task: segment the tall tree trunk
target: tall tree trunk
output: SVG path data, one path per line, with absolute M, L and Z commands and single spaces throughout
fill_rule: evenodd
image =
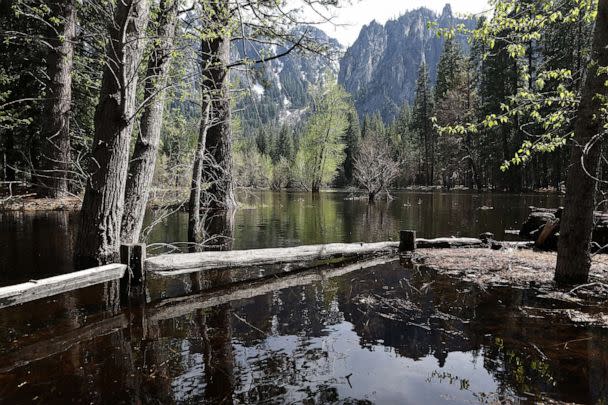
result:
M 593 228 L 593 215 L 595 207 L 595 199 L 596 181 L 591 177 L 596 175 L 602 145 L 598 138 L 604 130 L 600 111 L 603 106 L 600 95 L 604 97 L 608 94 L 608 90 L 605 84 L 608 78 L 606 73 L 598 74 L 598 66 L 608 66 L 608 0 L 600 0 L 599 2 L 593 41 L 591 62 L 583 88 L 575 126 L 570 161 L 566 183 L 566 195 L 564 211 L 561 220 L 555 281 L 561 284 L 572 284 L 585 283 L 588 279 L 591 262 L 590 245 Z
M 232 150 L 231 111 L 229 95 L 229 70 L 231 37 L 225 32 L 230 24 L 230 12 L 228 0 L 213 0 L 210 5 L 213 12 L 211 26 L 212 38 L 202 41 L 203 81 L 202 79 L 203 93 L 211 94 L 211 118 L 206 138 L 204 166 L 203 171 L 203 182 L 210 184 L 205 194 L 206 199 L 205 203 L 206 207 L 215 210 L 227 210 L 235 207 L 232 172 Z
M 16 153 L 15 149 L 14 134 L 11 130 L 0 133 L 0 134 L 4 140 L 3 149 L 2 163 L 3 167 L 3 181 L 16 181 L 16 169 L 15 171 L 16 161 L 15 157 Z
M 42 155 L 40 159 L 40 169 L 36 178 L 38 195 L 53 198 L 65 196 L 68 192 L 67 174 L 70 157 L 70 141 L 69 124 L 71 104 L 73 56 L 74 52 L 74 40 L 76 32 L 76 12 L 74 0 L 54 0 L 50 5 L 53 16 L 63 18 L 61 25 L 53 29 L 50 35 L 49 43 L 52 47 L 47 56 L 47 73 L 49 78 L 47 100 L 45 106 L 45 118 L 48 122 L 43 126 L 42 143 Z
M 122 219 L 121 240 L 126 243 L 137 243 L 139 240 L 153 178 L 158 150 L 163 119 L 165 98 L 165 91 L 170 65 L 177 19 L 179 0 L 161 0 L 159 8 L 154 47 L 149 57 L 144 88 L 144 102 L 148 103 L 143 112 L 140 122 L 140 132 L 137 139 L 129 167 L 125 193 L 125 207 Z
M 113 22 L 109 26 L 109 42 L 107 48 L 107 60 L 104 69 L 99 101 L 94 118 L 95 130 L 91 160 L 90 176 L 88 180 L 80 216 L 78 236 L 75 257 L 76 267 L 86 267 L 109 263 L 117 260 L 120 242 L 120 232 L 129 159 L 129 146 L 134 116 L 136 109 L 137 70 L 140 64 L 145 43 L 144 39 L 149 11 L 149 4 L 147 0 L 121 0 L 116 3 Z
M 202 235 L 201 214 L 201 202 L 203 169 L 205 154 L 205 148 L 207 133 L 209 126 L 211 102 L 209 94 L 203 93 L 202 103 L 203 109 L 203 114 L 200 127 L 196 153 L 194 157 L 189 203 L 188 241 L 196 243 L 200 240 Z

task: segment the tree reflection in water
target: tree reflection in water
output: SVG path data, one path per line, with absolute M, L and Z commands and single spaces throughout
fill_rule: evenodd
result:
M 0 397 L 4 403 L 40 402 L 63 403 L 74 401 L 125 403 L 367 403 L 435 403 L 447 400 L 458 403 L 506 401 L 521 398 L 531 401 L 545 398 L 594 404 L 607 399 L 608 348 L 605 330 L 577 326 L 553 313 L 556 303 L 537 297 L 537 291 L 499 287 L 484 291 L 473 285 L 421 268 L 413 268 L 394 262 L 298 286 L 290 287 L 214 306 L 157 318 L 154 306 L 116 313 L 114 305 L 97 308 L 95 294 L 104 295 L 103 289 L 80 292 L 70 299 L 56 299 L 3 313 L 0 323 L 2 364 L 0 368 Z M 234 273 L 220 273 L 206 277 L 203 284 L 226 283 Z M 75 312 L 80 314 L 78 325 L 69 320 Z M 89 327 L 95 327 L 88 337 L 78 336 Z

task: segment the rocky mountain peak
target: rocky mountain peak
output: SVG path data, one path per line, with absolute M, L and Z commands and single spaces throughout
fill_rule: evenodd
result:
M 453 17 L 451 5 L 448 3 L 446 3 L 444 7 L 442 12 L 441 17 L 445 18 L 446 17 Z
M 353 95 L 358 112 L 362 118 L 366 115 L 380 112 L 385 122 L 390 122 L 398 113 L 404 103 L 413 101 L 418 70 L 422 61 L 426 61 L 433 83 L 436 77 L 436 72 L 444 40 L 437 37 L 436 32 L 429 28 L 429 22 L 436 22 L 440 29 L 462 23 L 473 29 L 475 21 L 453 17 L 450 5 L 447 3 L 440 15 L 426 8 L 421 8 L 407 12 L 398 18 L 390 21 L 383 25 L 373 21 L 362 29 L 358 38 L 346 52 L 340 64 L 339 82 Z M 463 38 L 463 48 L 467 46 Z

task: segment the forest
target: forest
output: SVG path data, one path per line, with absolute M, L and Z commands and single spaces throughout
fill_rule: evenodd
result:
M 562 221 L 562 238 L 570 251 L 565 279 L 584 279 L 593 210 L 601 206 L 601 194 L 595 192 L 605 166 L 600 157 L 602 136 L 605 131 L 605 35 L 604 4 L 593 1 L 496 1 L 492 17 L 479 16 L 475 29 L 457 26 L 436 30 L 445 39 L 434 84 L 430 82 L 425 61 L 420 64 L 413 105 L 405 103 L 394 122 L 384 122 L 379 114 L 359 117 L 349 95 L 339 86 L 329 68 L 303 96 L 308 103 L 303 119 L 294 124 L 277 121 L 257 126 L 243 125 L 238 101 L 247 88 L 237 79 L 255 73 L 257 67 L 293 52 L 310 53 L 332 60 L 331 48 L 309 36 L 300 9 L 317 7 L 317 2 L 292 8 L 280 2 L 205 1 L 188 4 L 175 1 L 68 2 L 3 0 L 0 80 L 2 181 L 27 181 L 41 197 L 83 196 L 77 256 L 85 263 L 104 263 L 116 255 L 120 241 L 138 241 L 151 189 L 171 190 L 187 199 L 190 212 L 189 239 L 194 240 L 201 235 L 200 212 L 235 207 L 235 187 L 297 188 L 317 192 L 323 187 L 356 187 L 366 191 L 370 200 L 390 189 L 415 185 L 518 191 L 525 189 L 566 189 L 566 213 Z M 259 43 L 273 45 L 268 52 L 252 47 Z M 319 4 L 327 10 L 337 5 L 332 0 Z
M 608 278 L 608 163 L 603 142 L 608 132 L 608 0 L 482 0 L 474 13 L 453 13 L 451 6 L 412 9 L 362 0 L 0 0 L 0 403 L 400 403 L 441 402 L 472 403 L 606 403 L 608 399 L 606 334 Z M 377 7 L 403 14 L 381 23 L 368 18 L 348 48 L 328 34 L 343 29 L 339 15 Z

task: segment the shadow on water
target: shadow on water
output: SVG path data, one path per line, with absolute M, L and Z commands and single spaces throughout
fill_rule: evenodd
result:
M 477 236 L 483 232 L 493 232 L 499 240 L 514 237 L 504 233 L 504 229 L 518 229 L 529 212 L 529 206 L 558 207 L 561 201 L 558 195 L 451 192 L 398 192 L 390 203 L 379 199 L 374 206 L 369 206 L 366 200 L 355 199 L 347 192 L 322 192 L 314 200 L 310 193 L 276 192 L 249 192 L 240 196 L 241 207 L 236 212 L 234 218 L 233 249 L 239 249 L 290 246 L 321 243 L 395 240 L 400 229 L 416 229 L 420 237 L 457 236 Z M 45 213 L 0 213 L 0 285 L 26 281 L 72 271 L 72 251 L 76 213 L 49 212 Z M 184 242 L 188 240 L 188 215 L 181 212 L 172 215 L 154 228 L 149 236 L 149 243 L 163 243 Z M 153 215 L 148 215 L 148 224 Z
M 531 289 L 493 288 L 488 290 L 396 260 L 359 270 L 333 268 L 313 270 L 273 281 L 277 287 L 265 290 L 260 282 L 198 295 L 188 279 L 173 281 L 174 289 L 191 294 L 179 299 L 154 301 L 145 308 L 120 310 L 116 303 L 116 285 L 105 285 L 6 310 L 0 315 L 0 402 L 5 403 L 241 403 L 467 403 L 530 402 L 549 399 L 582 403 L 606 403 L 608 399 L 608 336 L 605 329 L 576 325 L 564 318 L 537 316 L 538 311 L 554 309 L 563 304 L 547 301 Z M 209 287 L 231 275 L 219 274 L 205 284 Z

